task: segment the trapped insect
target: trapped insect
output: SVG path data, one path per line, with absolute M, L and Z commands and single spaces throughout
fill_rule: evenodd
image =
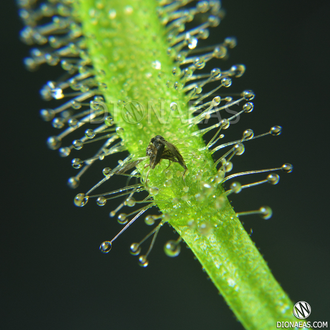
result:
M 162 159 L 169 159 L 169 167 L 171 164 L 171 162 L 176 162 L 180 164 L 184 169 L 183 178 L 187 170 L 187 167 L 182 156 L 176 146 L 171 143 L 166 141 L 162 136 L 158 135 L 151 139 L 149 144 L 146 150 L 146 154 L 150 159 L 150 163 L 149 165 L 151 169 L 154 169 L 157 164 L 159 164 Z
M 118 174 L 122 174 L 126 172 L 135 167 L 140 163 L 148 158 L 150 160 L 149 164 L 146 164 L 145 167 L 151 166 L 147 173 L 145 182 L 147 186 L 147 181 L 150 170 L 155 168 L 161 161 L 163 159 L 169 160 L 169 165 L 167 168 L 171 165 L 171 162 L 177 162 L 183 167 L 184 171 L 182 176 L 183 180 L 188 169 L 182 156 L 177 147 L 173 144 L 167 141 L 162 137 L 162 136 L 158 135 L 151 139 L 149 144 L 146 150 L 146 157 L 142 157 L 134 161 L 130 162 L 124 166 L 119 169 L 116 173 Z

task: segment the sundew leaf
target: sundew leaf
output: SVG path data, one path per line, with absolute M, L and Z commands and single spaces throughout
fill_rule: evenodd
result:
M 126 198 L 109 215 L 115 217 L 122 208 L 133 207 L 140 203 L 145 203 L 141 208 L 128 214 L 120 213 L 117 220 L 126 227 L 111 240 L 103 242 L 100 247 L 102 252 L 108 253 L 121 233 L 143 216 L 148 208 L 157 206 L 162 215 L 145 217 L 147 224 L 160 223 L 151 231 L 152 243 L 146 253 L 141 255 L 141 242 L 132 244 L 131 253 L 139 256 L 139 264 L 145 268 L 148 264 L 148 256 L 161 225 L 167 223 L 177 231 L 180 237 L 177 241 L 169 241 L 165 246 L 165 253 L 172 257 L 179 255 L 181 239 L 187 244 L 245 329 L 272 329 L 279 321 L 295 321 L 292 315 L 292 303 L 273 277 L 265 262 L 241 224 L 239 217 L 245 214 L 259 214 L 265 219 L 270 219 L 271 208 L 262 207 L 258 210 L 236 213 L 226 197 L 247 188 L 264 183 L 277 184 L 278 178 L 276 171 L 292 172 L 290 163 L 275 168 L 230 174 L 234 158 L 244 153 L 245 143 L 258 137 L 281 134 L 281 127 L 275 126 L 263 134 L 255 136 L 251 129 L 237 133 L 237 139 L 220 144 L 224 132 L 236 117 L 253 111 L 254 92 L 247 90 L 237 93 L 226 92 L 234 78 L 242 77 L 245 66 L 238 63 L 227 70 L 218 69 L 218 62 L 228 57 L 229 50 L 236 46 L 235 38 L 227 38 L 212 46 L 199 47 L 199 43 L 208 38 L 210 28 L 218 26 L 224 15 L 219 1 L 194 1 L 114 0 L 49 1 L 39 7 L 32 1 L 20 1 L 26 26 L 21 35 L 26 43 L 39 45 L 24 62 L 31 71 L 43 64 L 61 65 L 69 76 L 58 82 L 48 82 L 40 92 L 45 100 L 72 97 L 54 109 L 43 109 L 40 115 L 62 132 L 49 138 L 48 145 L 51 149 L 59 149 L 61 157 L 68 157 L 72 150 L 89 149 L 94 154 L 86 159 L 74 158 L 71 164 L 80 172 L 68 181 L 70 188 L 77 188 L 83 175 L 87 175 L 94 163 L 128 150 L 130 155 L 114 168 L 103 168 L 104 178 L 88 191 L 76 195 L 74 203 L 81 208 L 94 198 L 99 206 L 104 207 L 108 200 L 118 196 Z M 235 105 L 240 105 L 240 111 L 200 131 L 198 124 L 210 118 L 212 114 L 226 110 Z M 107 185 L 114 175 L 125 175 L 136 182 L 118 189 L 95 194 L 98 189 Z M 223 183 L 236 177 L 267 172 L 267 178 L 244 185 L 234 181 L 226 192 Z M 62 146 L 67 137 L 84 128 L 86 132 L 69 146 Z M 146 150 L 150 144 L 160 161 L 155 164 Z M 160 148 L 151 140 L 160 135 L 165 142 Z M 149 194 L 140 201 L 134 198 L 142 190 Z M 202 136 L 212 131 L 213 137 L 205 142 Z M 48 23 L 40 22 L 41 17 L 51 18 Z M 185 27 L 192 22 L 197 24 L 193 27 Z M 99 121 L 98 127 L 88 125 Z M 101 146 L 93 149 L 101 141 Z

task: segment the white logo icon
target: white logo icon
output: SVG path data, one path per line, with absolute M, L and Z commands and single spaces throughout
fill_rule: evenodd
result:
M 311 307 L 307 302 L 303 301 L 299 301 L 294 305 L 293 310 L 293 314 L 296 318 L 301 319 L 305 319 L 310 316 L 311 312 Z

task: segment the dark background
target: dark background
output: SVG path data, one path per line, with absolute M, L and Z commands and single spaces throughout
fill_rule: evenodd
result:
M 110 239 L 121 227 L 106 215 L 110 209 L 99 208 L 92 202 L 81 210 L 73 206 L 72 200 L 75 193 L 66 186 L 66 179 L 74 173 L 68 159 L 61 159 L 58 154 L 47 149 L 45 139 L 53 134 L 50 125 L 42 122 L 37 112 L 46 105 L 39 98 L 38 90 L 47 80 L 56 79 L 56 70 L 46 67 L 33 74 L 26 71 L 21 63 L 30 50 L 17 39 L 21 26 L 13 0 L 1 3 L 2 24 L 1 99 L 2 166 L 1 267 L 1 314 L 0 323 L 2 329 L 211 329 L 243 329 L 189 251 L 183 246 L 180 257 L 171 259 L 162 252 L 163 243 L 177 236 L 168 228 L 163 229 L 150 256 L 150 265 L 145 269 L 138 267 L 136 258 L 129 255 L 128 248 L 131 243 L 142 238 L 148 230 L 144 224 L 136 224 L 118 240 L 110 254 L 104 256 L 97 248 L 103 240 Z M 279 185 L 252 188 L 232 198 L 237 211 L 256 209 L 263 205 L 270 205 L 275 213 L 270 221 L 263 221 L 257 216 L 246 217 L 244 221 L 246 230 L 253 229 L 252 238 L 266 259 L 276 278 L 293 301 L 306 300 L 312 307 L 311 320 L 330 321 L 329 304 L 329 250 L 328 171 L 329 83 L 329 1 L 264 1 L 224 0 L 223 5 L 228 14 L 213 37 L 237 36 L 238 45 L 232 52 L 227 64 L 219 64 L 227 69 L 231 64 L 244 63 L 248 69 L 245 76 L 233 84 L 237 91 L 247 88 L 253 89 L 256 95 L 254 112 L 239 123 L 239 134 L 245 128 L 253 128 L 257 134 L 265 132 L 273 125 L 283 125 L 283 134 L 277 138 L 269 137 L 246 144 L 246 153 L 234 162 L 235 170 L 265 168 L 289 162 L 295 166 L 291 175 L 282 174 Z M 100 177 L 99 171 L 92 180 L 96 182 Z

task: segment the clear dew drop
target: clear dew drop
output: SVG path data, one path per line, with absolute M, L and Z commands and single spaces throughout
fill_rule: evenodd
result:
M 229 161 L 228 161 L 224 163 L 223 166 L 224 170 L 226 173 L 230 172 L 233 168 L 233 163 Z
M 279 182 L 280 178 L 281 177 L 277 174 L 269 174 L 267 177 L 267 182 L 273 185 L 275 185 Z
M 189 78 L 193 75 L 193 70 L 190 68 L 185 68 L 183 71 L 184 74 L 183 79 L 185 80 Z
M 51 109 L 42 109 L 41 111 L 40 109 L 40 114 L 41 118 L 45 121 L 50 121 L 54 118 L 55 114 L 55 112 Z
M 132 197 L 130 197 L 126 199 L 125 204 L 130 207 L 134 207 L 136 204 L 136 200 Z
M 198 86 L 195 86 L 193 90 L 194 90 L 194 91 L 197 95 L 202 93 L 202 87 L 200 85 L 196 85 Z
M 221 76 L 221 70 L 219 68 L 215 68 L 211 70 L 211 77 L 215 79 L 219 79 Z
M 180 244 L 173 240 L 169 240 L 164 246 L 164 250 L 165 254 L 169 257 L 175 257 L 179 255 L 181 250 L 181 248 Z
M 245 72 L 246 69 L 244 65 L 242 64 L 238 64 L 233 66 L 232 66 L 230 70 L 231 74 L 235 77 L 238 78 L 242 76 Z
M 209 16 L 208 21 L 210 25 L 210 27 L 217 27 L 220 23 L 220 18 L 219 18 L 215 16 Z
M 105 125 L 110 126 L 112 126 L 114 123 L 114 121 L 112 117 L 111 116 L 107 116 L 104 121 Z
M 78 140 L 74 140 L 72 144 L 74 149 L 77 150 L 78 150 L 82 149 L 83 145 L 83 142 L 81 140 L 77 139 Z
M 233 192 L 237 194 L 238 193 L 242 190 L 241 185 L 239 182 L 233 182 L 230 186 L 230 188 Z
M 270 132 L 272 136 L 276 136 L 280 135 L 282 131 L 282 127 L 280 126 L 275 126 L 271 128 Z
M 32 72 L 38 69 L 39 67 L 39 66 L 36 61 L 37 60 L 35 60 L 31 58 L 25 58 L 24 60 L 24 64 L 27 70 Z M 22 34 L 21 35 L 22 37 Z
M 167 51 L 167 55 L 171 58 L 173 58 L 177 56 L 177 54 L 176 50 L 172 47 L 168 47 Z
M 243 105 L 243 109 L 245 113 L 249 113 L 253 111 L 254 107 L 254 104 L 252 102 L 248 102 Z
M 243 139 L 245 140 L 249 140 L 253 138 L 254 137 L 254 133 L 252 129 L 248 129 L 244 131 L 243 134 Z
M 83 163 L 80 158 L 76 158 L 72 159 L 72 167 L 75 169 L 80 169 L 83 165 Z
M 75 118 L 70 118 L 68 121 L 68 123 L 69 127 L 73 128 L 77 127 L 78 123 L 78 120 Z
M 59 152 L 60 157 L 66 157 L 70 155 L 71 151 L 72 150 L 68 147 L 63 147 L 65 148 L 61 148 L 60 147 Z
M 170 105 L 170 109 L 173 111 L 176 111 L 178 108 L 178 106 L 176 102 L 172 102 Z
M 191 38 L 189 39 L 188 48 L 192 50 L 193 49 L 195 49 L 198 43 L 198 39 L 196 38 Z
M 221 79 L 221 83 L 223 87 L 224 86 L 226 88 L 230 87 L 232 84 L 232 79 L 228 77 L 225 77 Z
M 173 86 L 175 90 L 181 90 L 183 87 L 183 85 L 181 81 L 176 81 Z
M 200 70 L 204 68 L 206 63 L 206 61 L 202 58 L 196 58 L 194 62 L 194 64 L 196 68 L 196 69 Z
M 141 251 L 141 248 L 139 244 L 137 243 L 132 243 L 130 247 L 130 253 L 133 255 L 139 255 Z
M 139 257 L 139 264 L 140 266 L 145 268 L 146 267 L 147 267 L 149 263 L 146 256 L 144 255 L 143 255 Z
M 89 139 L 93 139 L 94 138 L 96 134 L 93 129 L 87 129 L 85 132 L 85 136 Z
M 111 168 L 110 167 L 106 167 L 104 168 L 103 168 L 102 172 L 104 176 L 108 176 L 110 174 L 111 170 Z
M 155 221 L 154 216 L 150 215 L 149 215 L 147 216 L 146 216 L 144 221 L 146 225 L 150 226 L 154 225 Z
M 41 97 L 46 101 L 50 101 L 52 99 L 51 90 L 55 85 L 55 83 L 51 81 L 48 81 L 46 85 L 45 85 L 41 88 L 40 93 Z M 41 116 L 42 114 L 43 109 L 40 113 Z
M 221 128 L 224 129 L 228 129 L 230 125 L 230 123 L 228 119 L 222 119 L 220 123 L 221 124 Z
M 153 187 L 149 188 L 149 190 L 150 194 L 155 195 L 157 195 L 159 192 L 159 188 L 157 187 Z
M 55 88 L 51 90 L 51 94 L 54 99 L 58 100 L 64 98 L 63 90 L 60 88 Z M 58 62 L 57 63 L 53 62 L 55 64 L 50 64 L 47 60 L 48 64 L 53 65 L 55 66 Z
M 74 66 L 69 62 L 65 60 L 61 60 L 60 65 L 61 63 L 61 68 L 62 66 L 63 70 L 68 71 L 70 71 L 74 69 Z
M 97 205 L 103 207 L 101 206 L 105 206 L 107 201 L 105 197 L 103 196 L 99 196 L 101 197 L 98 197 L 96 201 Z
M 172 70 L 172 74 L 177 77 L 179 77 L 181 75 L 181 71 L 180 67 L 173 67 Z
M 255 97 L 255 95 L 253 91 L 249 90 L 246 90 L 242 92 L 242 96 L 245 100 L 250 101 L 252 101 Z
M 99 104 L 104 102 L 105 101 L 103 96 L 97 95 L 99 96 L 95 96 L 94 98 L 95 102 L 99 103 Z M 105 72 L 102 70 L 99 72 L 104 75 L 105 75 Z
M 120 215 L 119 213 L 117 220 L 119 224 L 123 225 L 127 223 L 128 222 L 127 215 L 125 213 L 121 213 Z
M 218 106 L 220 104 L 221 100 L 220 96 L 217 96 L 212 99 L 212 103 L 214 106 Z
M 80 179 L 76 177 L 70 177 L 67 182 L 68 186 L 73 189 L 74 189 L 78 187 L 80 183 Z
M 259 210 L 261 213 L 261 217 L 266 220 L 270 219 L 271 218 L 273 213 L 271 208 L 267 206 L 263 206 L 265 207 L 261 207 Z
M 209 30 L 207 29 L 200 29 L 198 32 L 198 34 L 199 38 L 203 39 L 207 39 L 209 36 Z
M 236 47 L 237 43 L 237 41 L 235 37 L 226 37 L 224 41 L 227 46 L 232 49 L 232 48 Z
M 214 176 L 214 182 L 217 184 L 221 183 L 223 181 L 224 177 L 224 176 L 217 174 Z M 223 173 L 225 173 L 224 170 Z
M 119 136 L 122 132 L 123 134 L 124 129 L 123 128 L 118 126 L 116 129 L 116 132 Z
M 226 173 L 223 168 L 220 168 L 214 178 L 215 182 L 218 184 L 222 182 L 224 180 L 225 174 Z
M 52 122 L 52 126 L 57 129 L 61 129 L 63 128 L 65 124 L 64 123 L 64 119 L 62 118 L 54 118 Z
M 112 247 L 112 243 L 109 241 L 104 241 L 104 243 L 103 241 L 99 247 L 100 251 L 103 253 L 109 253 L 111 251 Z
M 282 170 L 287 173 L 291 173 L 293 169 L 293 165 L 289 163 L 285 163 L 287 164 L 282 165 Z
M 176 62 L 180 63 L 180 64 L 184 62 L 185 61 L 185 57 L 183 53 L 179 53 L 176 57 Z
M 227 48 L 223 46 L 219 46 L 215 48 L 213 52 L 213 56 L 218 59 L 224 58 L 227 54 Z
M 74 204 L 78 207 L 82 207 L 86 205 L 89 199 L 90 198 L 83 193 L 80 193 L 76 195 L 74 199 Z
M 52 136 L 47 139 L 47 145 L 49 149 L 54 150 L 58 149 L 59 148 L 61 144 L 61 140 L 56 136 Z
M 245 151 L 245 148 L 243 144 L 241 143 L 239 143 L 235 145 L 235 154 L 238 156 L 242 155 Z

